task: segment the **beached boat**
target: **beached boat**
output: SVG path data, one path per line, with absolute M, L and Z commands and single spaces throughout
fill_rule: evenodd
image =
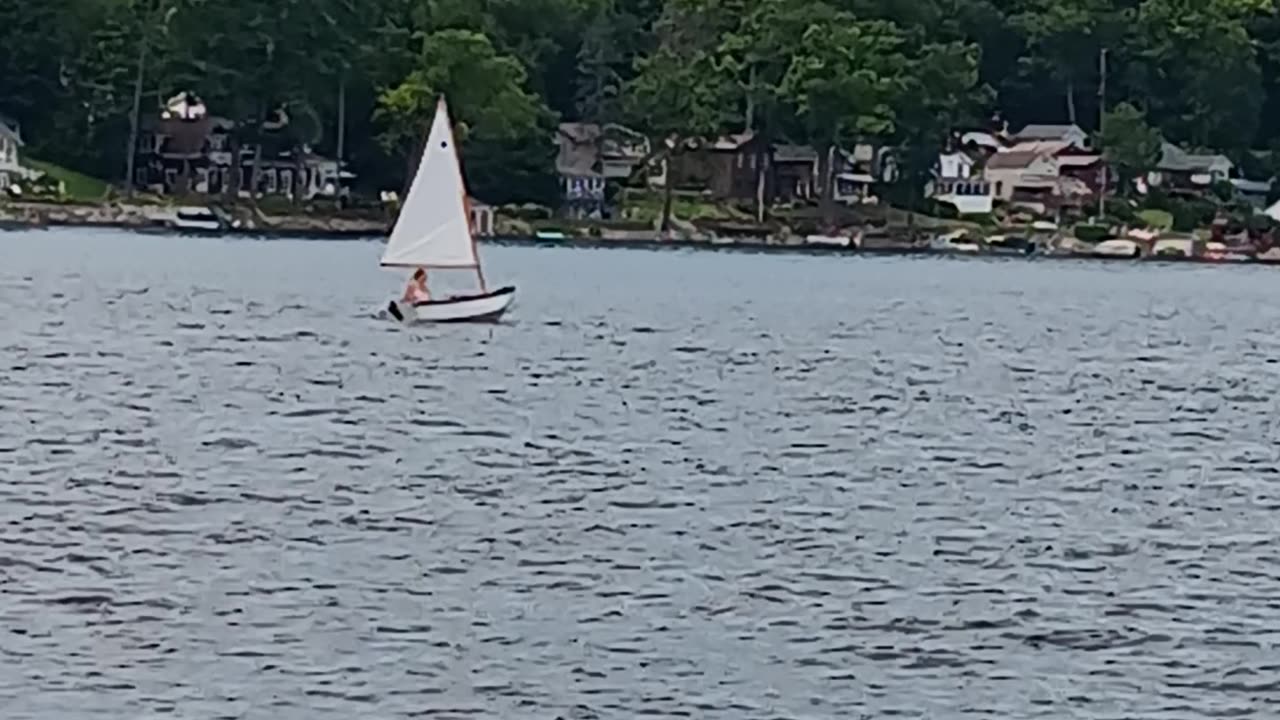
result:
M 930 250 L 938 252 L 974 254 L 981 252 L 981 246 L 970 238 L 968 232 L 964 230 L 957 230 L 931 238 L 929 246 Z
M 1126 239 L 1109 239 L 1096 244 L 1088 254 L 1098 258 L 1139 258 L 1142 254 L 1142 249 L 1138 242 Z
M 445 100 L 441 98 L 437 105 L 435 117 L 415 176 L 381 259 L 383 268 L 423 268 L 431 270 L 473 270 L 479 282 L 479 293 L 411 303 L 392 301 L 387 308 L 392 317 L 405 322 L 454 322 L 497 321 L 509 309 L 514 299 L 515 287 L 507 286 L 490 292 L 487 288 L 470 222 L 467 197 Z

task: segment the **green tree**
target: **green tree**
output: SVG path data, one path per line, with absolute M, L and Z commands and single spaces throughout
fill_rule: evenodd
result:
M 811 26 L 838 20 L 835 9 L 822 2 L 797 3 L 789 0 L 755 0 L 742 7 L 720 8 L 730 17 L 741 18 L 735 26 L 723 32 L 717 64 L 727 81 L 727 91 L 741 110 L 743 126 L 756 132 L 762 141 L 756 145 L 761 155 L 766 155 L 776 138 L 791 128 L 794 110 L 782 93 L 782 83 L 790 68 L 794 50 Z M 763 222 L 769 198 L 765 197 L 767 157 L 758 157 L 756 162 L 757 220 Z
M 1098 135 L 1097 140 L 1103 151 L 1106 161 L 1117 173 L 1120 183 L 1121 192 L 1127 192 L 1135 178 L 1154 168 L 1160 157 L 1163 140 L 1159 131 L 1148 123 L 1145 115 L 1140 109 L 1129 103 L 1121 103 L 1105 114 L 1102 131 Z
M 1252 9 L 1251 0 L 1203 0 L 1195 3 L 1182 0 L 1145 0 L 1140 6 L 1130 39 L 1125 86 L 1130 99 L 1142 99 L 1151 118 L 1172 141 L 1231 151 L 1248 147 L 1256 135 L 1263 101 L 1261 75 L 1256 52 L 1243 20 Z
M 713 12 L 699 0 L 669 0 L 655 29 L 659 45 L 653 53 L 637 61 L 636 76 L 626 89 L 627 111 L 638 126 L 647 128 L 656 145 L 665 153 L 668 170 L 664 188 L 664 199 L 660 228 L 663 233 L 670 231 L 674 182 L 672 168 L 674 159 L 701 141 L 705 141 L 719 132 L 727 117 L 725 84 L 716 66 L 714 52 L 718 41 Z
M 1049 78 L 1063 95 L 1068 123 L 1078 123 L 1077 94 L 1080 88 L 1095 85 L 1099 72 L 1100 51 L 1118 39 L 1123 16 L 1116 8 L 1113 0 L 1028 0 L 1022 12 L 1014 16 L 1014 23 L 1024 34 L 1028 52 L 1021 60 L 1023 72 Z
M 891 135 L 896 119 L 894 106 L 905 87 L 903 70 L 907 63 L 902 51 L 903 38 L 895 25 L 882 21 L 860 21 L 846 14 L 838 14 L 835 22 L 811 24 L 804 32 L 781 83 L 780 92 L 792 108 L 806 138 L 818 150 L 822 217 L 829 226 L 834 220 L 834 151 L 839 146 Z
M 900 150 L 901 174 L 897 183 L 906 190 L 905 201 L 909 209 L 914 210 L 937 162 L 939 148 L 945 147 L 949 136 L 957 127 L 973 122 L 990 101 L 991 89 L 979 83 L 980 51 L 978 46 L 957 41 L 948 43 L 930 43 L 915 51 L 905 65 L 902 91 L 896 95 L 895 113 L 896 121 L 894 138 Z
M 495 160 L 489 150 L 495 146 L 513 151 L 517 146 L 528 146 L 532 151 L 512 155 L 507 165 L 513 174 L 546 174 L 553 116 L 539 98 L 525 88 L 527 77 L 524 67 L 515 57 L 499 54 L 487 36 L 470 30 L 444 30 L 424 36 L 418 65 L 402 82 L 381 92 L 377 115 L 386 125 L 381 138 L 389 150 L 405 152 L 415 168 L 439 97 L 446 96 L 462 150 L 462 158 L 470 180 L 489 171 L 473 172 L 472 159 L 481 164 Z M 472 189 L 483 193 L 488 183 L 473 183 Z M 536 162 L 540 169 L 527 166 Z

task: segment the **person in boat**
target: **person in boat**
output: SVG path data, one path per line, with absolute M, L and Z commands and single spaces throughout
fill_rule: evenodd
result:
M 417 268 L 411 278 L 405 290 L 403 297 L 403 301 L 410 304 L 430 301 L 430 295 L 427 286 L 427 274 L 425 268 Z

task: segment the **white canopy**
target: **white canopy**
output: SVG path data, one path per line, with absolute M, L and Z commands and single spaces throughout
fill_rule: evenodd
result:
M 385 267 L 419 266 L 441 268 L 471 268 L 479 266 L 465 202 L 466 193 L 445 100 L 441 98 L 419 166 L 381 259 L 381 265 Z

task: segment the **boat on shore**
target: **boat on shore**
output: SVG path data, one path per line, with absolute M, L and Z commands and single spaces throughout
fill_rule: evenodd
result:
M 235 224 L 226 220 L 214 210 L 206 206 L 179 206 L 174 208 L 168 208 L 152 213 L 148 213 L 147 224 L 137 228 L 138 232 L 150 234 L 169 234 L 221 236 L 235 229 Z

